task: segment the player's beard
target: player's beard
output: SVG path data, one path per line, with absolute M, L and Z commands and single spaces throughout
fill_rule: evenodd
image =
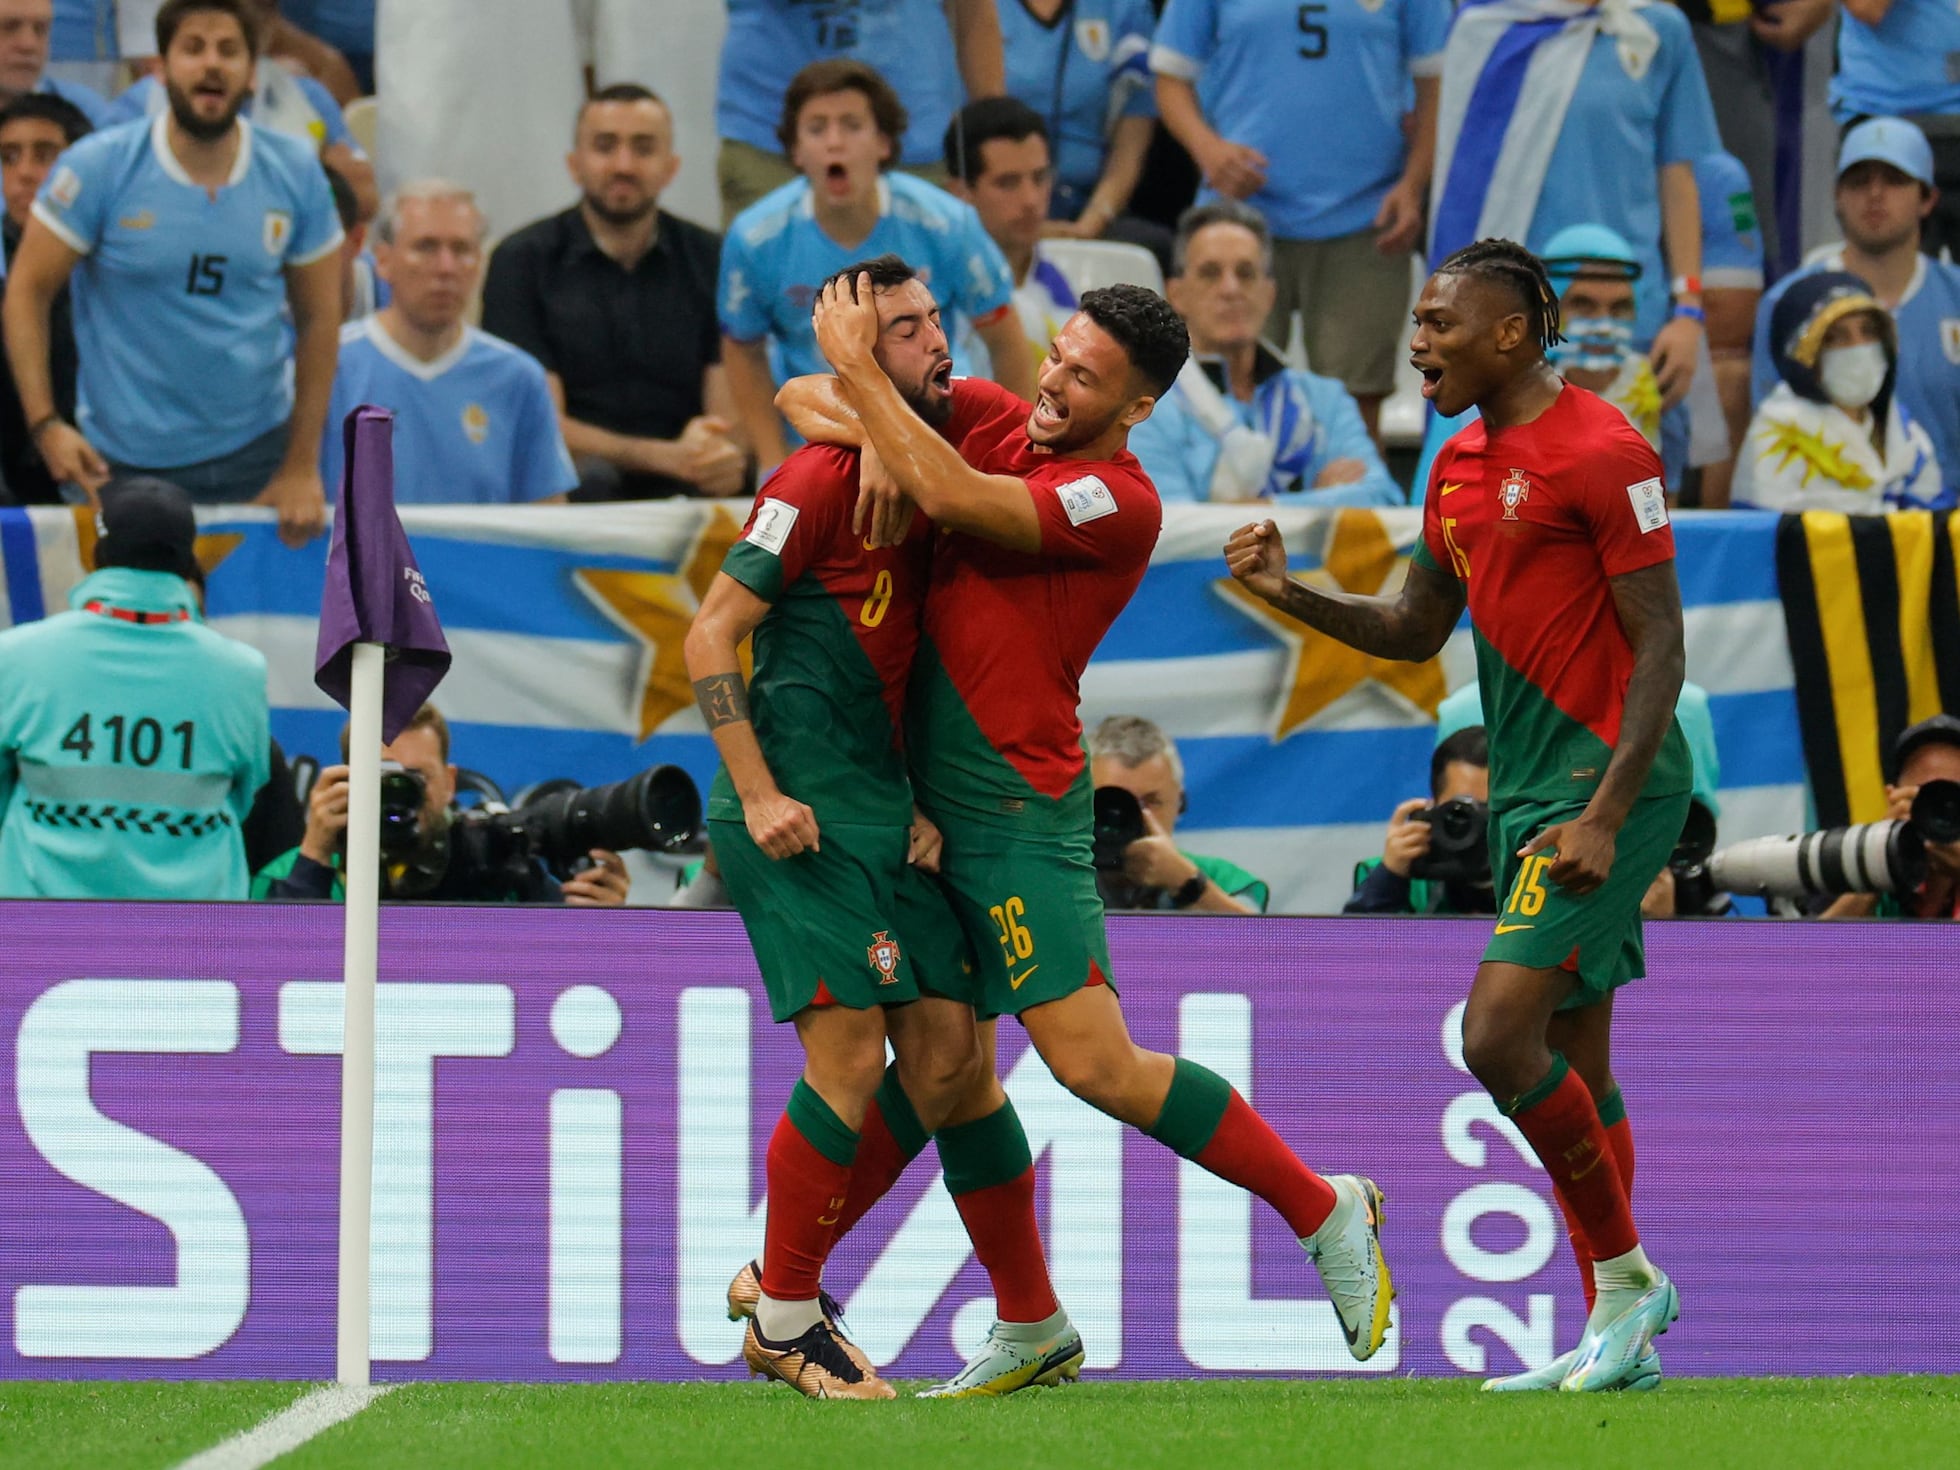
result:
M 201 142 L 211 142 L 223 137 L 231 131 L 249 95 L 249 90 L 239 92 L 219 120 L 208 121 L 199 115 L 189 94 L 167 80 L 165 87 L 168 102 L 177 125 L 193 138 Z
M 940 394 L 932 392 L 936 374 L 930 371 L 920 383 L 909 385 L 899 385 L 902 398 L 926 424 L 936 430 L 943 429 L 952 418 L 954 406 L 950 393 Z

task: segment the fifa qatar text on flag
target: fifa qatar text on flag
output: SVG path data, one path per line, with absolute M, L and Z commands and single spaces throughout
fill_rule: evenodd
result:
M 345 468 L 334 522 L 319 623 L 315 683 L 342 706 L 349 706 L 353 646 L 364 641 L 387 648 L 381 729 L 384 743 L 394 740 L 448 671 L 452 659 L 431 596 L 395 509 L 392 446 L 393 414 L 366 404 L 349 414 L 344 425 Z

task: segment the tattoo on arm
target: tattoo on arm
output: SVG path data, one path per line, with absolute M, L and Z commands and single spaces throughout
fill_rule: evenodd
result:
M 751 718 L 745 681 L 739 672 L 732 671 L 713 675 L 693 681 L 695 697 L 710 732 L 724 725 L 748 722 Z
M 1685 670 L 1682 613 L 1674 566 L 1671 561 L 1609 579 L 1616 610 L 1636 657 L 1626 692 L 1619 740 L 1594 800 L 1603 803 L 1606 814 L 1621 820 L 1637 798 L 1672 723 Z
M 1457 579 L 1439 571 L 1411 563 L 1401 593 L 1395 598 L 1328 592 L 1290 579 L 1279 608 L 1302 622 L 1372 656 L 1420 663 L 1435 656 L 1457 623 L 1464 606 L 1464 588 Z

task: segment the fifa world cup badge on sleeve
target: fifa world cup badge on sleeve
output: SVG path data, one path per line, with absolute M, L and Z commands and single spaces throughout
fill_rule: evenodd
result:
M 1500 501 L 1503 507 L 1503 520 L 1519 520 L 1518 509 L 1528 498 L 1531 486 L 1524 472 L 1514 467 L 1500 485 Z
M 1077 526 L 1116 512 L 1119 508 L 1114 496 L 1102 479 L 1094 475 L 1087 475 L 1056 488 L 1056 492 L 1071 524 Z
M 1639 529 L 1643 535 L 1667 525 L 1669 520 L 1662 479 L 1655 477 L 1627 486 L 1627 492 Z
M 888 931 L 877 931 L 867 949 L 867 961 L 880 976 L 879 985 L 895 984 L 897 977 L 897 968 L 901 958 L 900 946 L 897 941 L 891 938 Z
M 744 539 L 773 554 L 780 555 L 789 534 L 799 514 L 799 508 L 779 499 L 765 498 L 755 513 L 753 524 Z

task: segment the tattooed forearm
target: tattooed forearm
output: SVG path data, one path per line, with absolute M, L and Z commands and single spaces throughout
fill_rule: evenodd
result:
M 739 671 L 730 671 L 695 680 L 692 686 L 709 732 L 725 725 L 748 722 L 751 718 L 745 681 Z
M 1610 579 L 1610 585 L 1619 619 L 1635 652 L 1635 664 L 1627 686 L 1618 743 L 1591 805 L 1598 814 L 1616 823 L 1624 819 L 1642 789 L 1671 726 L 1685 671 L 1682 613 L 1673 562 L 1664 563 Z
M 1306 624 L 1374 657 L 1418 662 L 1434 657 L 1454 627 L 1463 607 L 1462 585 L 1454 578 L 1412 564 L 1400 595 L 1394 598 L 1330 592 L 1290 579 L 1277 606 L 1283 611 Z

